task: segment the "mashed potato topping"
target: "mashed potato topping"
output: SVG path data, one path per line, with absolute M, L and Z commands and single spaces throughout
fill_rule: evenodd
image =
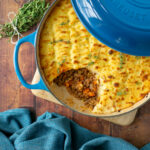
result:
M 98 89 L 98 102 L 93 108 L 92 112 L 100 114 L 106 114 L 119 111 L 123 109 L 127 108 L 131 106 L 145 97 L 150 91 L 150 57 L 145 57 L 133 56 L 121 53 L 110 48 L 101 43 L 90 34 L 85 28 L 82 24 L 77 17 L 71 4 L 70 0 L 63 0 L 58 3 L 48 18 L 44 26 L 43 30 L 41 34 L 40 43 L 40 63 L 44 73 L 45 77 L 49 84 L 62 73 L 72 69 L 86 68 L 92 72 L 96 74 L 96 77 L 99 81 L 100 85 Z

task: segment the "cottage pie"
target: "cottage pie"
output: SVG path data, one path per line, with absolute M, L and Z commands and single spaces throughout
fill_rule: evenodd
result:
M 40 41 L 40 63 L 46 79 L 50 85 L 54 82 L 59 86 L 66 86 L 70 93 L 84 101 L 87 107 L 91 108 L 91 112 L 99 114 L 107 114 L 120 111 L 133 105 L 137 102 L 143 99 L 150 91 L 150 57 L 145 57 L 133 56 L 121 53 L 110 48 L 101 43 L 90 34 L 81 23 L 76 15 L 72 6 L 70 0 L 61 0 L 53 10 L 46 22 L 42 31 Z

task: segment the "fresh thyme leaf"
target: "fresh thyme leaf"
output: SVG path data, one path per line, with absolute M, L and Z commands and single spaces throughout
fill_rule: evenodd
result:
M 136 82 L 136 85 L 141 85 L 143 83 L 141 82 Z
M 135 56 L 136 59 L 140 59 L 142 57 L 140 56 Z
M 59 67 L 57 70 L 58 75 L 60 72 Z
M 95 63 L 93 62 L 89 62 L 88 65 L 89 66 L 93 65 Z
M 120 55 L 120 69 L 124 68 L 123 67 L 124 61 L 124 57 L 122 53 Z
M 59 65 L 61 65 L 61 62 L 58 62 Z
M 95 59 L 99 59 L 99 56 L 94 56 Z
M 62 40 L 58 40 L 56 41 L 50 42 L 50 44 L 56 44 L 54 43 L 64 42 L 68 44 L 72 43 L 68 40 L 69 41 Z
M 66 59 L 65 58 L 62 62 L 62 64 L 65 63 Z
M 66 42 L 68 44 L 72 43 L 68 40 L 69 41 L 63 41 Z
M 66 59 L 64 59 L 60 62 L 57 63 L 61 66 L 64 62 L 65 64 Z M 58 75 L 60 73 L 60 69 L 58 67 L 57 71 Z
M 68 20 L 67 22 L 63 22 L 59 25 L 63 25 L 61 26 L 66 25 L 70 22 L 70 21 Z
M 128 94 L 126 92 L 126 91 L 121 92 L 123 91 L 119 91 L 118 93 L 117 91 L 117 96 L 120 96 Z
M 122 96 L 124 94 L 121 92 L 117 92 L 117 96 Z
M 88 56 L 90 58 L 99 59 L 99 56 L 92 56 L 91 52 Z
M 12 37 L 14 35 L 18 35 L 18 34 L 17 31 L 20 32 L 18 33 L 23 33 L 29 30 L 30 29 L 40 21 L 44 14 L 47 9 L 48 9 L 49 5 L 50 4 L 46 4 L 45 0 L 33 0 L 23 5 L 23 7 L 19 9 L 18 13 L 14 18 L 12 22 L 13 23 L 7 23 L 0 25 L 0 38 L 8 37 Z M 14 28 L 15 27 L 18 30 L 16 31 Z M 14 27 L 12 26 L 14 25 Z
M 62 38 L 61 40 L 56 41 L 56 43 L 59 42 L 63 42 Z
M 53 41 L 49 43 L 51 44 L 53 44 L 64 41 L 62 40 L 56 40 L 58 41 Z
M 92 56 L 91 52 L 88 56 L 90 59 Z
M 65 60 L 67 59 L 63 59 L 60 63 L 59 61 L 58 63 L 60 66 L 67 61 Z

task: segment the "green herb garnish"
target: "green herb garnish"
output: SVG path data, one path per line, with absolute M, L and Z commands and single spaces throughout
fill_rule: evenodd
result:
M 61 66 L 64 62 L 65 64 L 66 59 L 64 59 L 60 62 L 57 63 Z
M 140 59 L 142 57 L 140 56 L 135 56 L 136 59 Z
M 88 56 L 90 58 L 99 59 L 99 56 L 92 56 L 91 52 Z
M 117 96 L 122 96 L 124 94 L 121 92 L 117 92 Z
M 89 66 L 93 65 L 95 63 L 93 62 L 89 62 L 88 65 Z
M 61 26 L 66 25 L 70 22 L 70 21 L 68 20 L 67 22 L 63 22 L 59 25 L 63 25 Z
M 91 52 L 88 56 L 90 59 L 92 56 Z
M 56 44 L 54 43 L 64 42 L 68 44 L 72 43 L 68 40 L 69 41 L 62 40 L 58 40 L 56 41 L 50 42 L 50 44 Z
M 60 72 L 59 67 L 57 70 L 58 75 Z
M 18 37 L 20 33 L 23 33 L 29 30 L 30 29 L 40 21 L 43 16 L 43 15 L 48 8 L 49 4 L 46 4 L 45 0 L 34 0 L 32 1 L 27 2 L 29 3 L 24 4 L 22 8 L 19 9 L 18 13 L 14 18 L 12 21 L 12 22 L 4 24 L 0 24 L 0 38 L 9 37 L 13 37 L 14 35 L 18 35 Z
M 136 82 L 136 85 L 141 85 L 143 83 L 141 82 Z
M 99 59 L 99 56 L 94 56 L 95 59 Z
M 61 65 L 61 62 L 58 62 L 59 65 Z
M 64 59 L 60 62 L 58 62 L 59 66 L 61 66 L 64 62 L 65 64 L 66 59 Z M 58 75 L 60 73 L 60 69 L 58 67 L 57 71 Z
M 119 91 L 118 93 L 117 91 L 117 96 L 120 96 L 128 94 L 125 92 L 127 91 Z
M 50 44 L 55 44 L 56 43 L 63 42 L 63 40 L 58 40 L 56 41 L 50 42 Z
M 62 64 L 65 63 L 66 59 L 64 59 L 63 61 L 62 59 Z
M 120 69 L 124 68 L 123 67 L 124 61 L 124 57 L 122 53 L 120 55 Z
M 63 41 L 66 42 L 68 44 L 72 43 L 68 40 L 69 41 Z

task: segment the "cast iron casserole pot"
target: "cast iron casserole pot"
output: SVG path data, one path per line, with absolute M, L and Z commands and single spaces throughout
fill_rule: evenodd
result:
M 40 65 L 39 50 L 39 41 L 41 32 L 45 23 L 45 22 L 55 6 L 59 1 L 60 0 L 55 0 L 45 14 L 39 25 L 38 29 L 33 33 L 19 40 L 16 45 L 14 53 L 14 65 L 16 73 L 19 79 L 23 86 L 29 89 L 32 89 L 39 90 L 37 89 L 44 90 L 51 93 L 57 100 L 65 106 L 73 110 L 83 114 L 86 115 L 100 117 L 113 117 L 125 114 L 133 111 L 140 107 L 147 102 L 150 98 L 150 93 L 143 99 L 132 106 L 119 112 L 115 112 L 110 114 L 95 114 L 91 112 L 86 111 L 84 112 L 79 109 L 78 108 L 77 106 L 79 106 L 82 104 L 78 101 L 76 102 L 76 107 L 73 106 L 70 106 L 64 102 L 66 98 L 66 95 L 64 95 L 68 92 L 61 88 L 57 88 L 49 85 L 44 76 L 44 74 Z M 26 42 L 29 42 L 34 45 L 35 51 L 35 58 L 37 67 L 40 74 L 40 81 L 37 83 L 33 85 L 27 83 L 24 79 L 22 75 L 19 67 L 18 60 L 19 49 L 21 45 L 22 44 Z

